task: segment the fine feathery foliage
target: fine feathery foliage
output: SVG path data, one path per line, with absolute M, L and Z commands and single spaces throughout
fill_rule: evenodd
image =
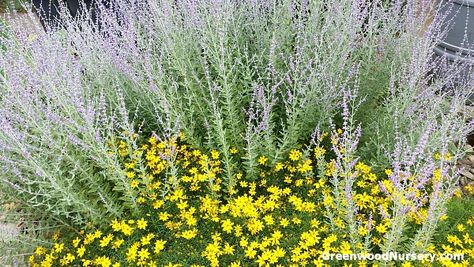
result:
M 231 199 L 223 197 L 223 155 L 216 150 L 206 154 L 185 144 L 186 138 L 158 141 L 152 136 L 140 146 L 139 151 L 148 167 L 147 175 L 139 176 L 136 158 L 130 158 L 128 148 L 120 149 L 121 158 L 138 198 L 140 213 L 82 230 L 79 234 L 55 233 L 51 245 L 38 247 L 28 261 L 33 266 L 211 266 L 339 266 L 323 256 L 328 253 L 378 253 L 387 252 L 389 246 L 397 246 L 397 253 L 415 252 L 454 253 L 458 259 L 439 257 L 425 260 L 432 266 L 467 266 L 474 263 L 473 247 L 474 214 L 457 218 L 456 229 L 438 236 L 439 242 L 425 242 L 426 229 L 435 217 L 444 222 L 451 219 L 445 211 L 435 207 L 447 192 L 439 186 L 447 180 L 440 175 L 441 169 L 435 168 L 428 173 L 397 177 L 397 169 L 386 169 L 383 174 L 376 175 L 371 167 L 351 157 L 351 151 L 343 152 L 351 134 L 339 129 L 330 134 L 324 133 L 319 135 L 313 144 L 302 150 L 292 149 L 282 162 L 272 167 L 266 155 L 259 156 L 258 171 L 260 179 L 256 182 L 248 182 L 242 172 L 236 175 L 236 184 L 231 193 Z M 162 199 L 162 192 L 168 190 L 162 181 L 168 161 L 159 155 L 174 156 L 180 169 L 178 187 Z M 372 259 L 367 255 L 368 259 L 345 261 L 345 265 L 366 266 L 370 261 L 375 266 L 387 266 L 387 262 Z M 436 153 L 432 162 L 436 166 L 453 164 L 451 156 Z M 233 160 L 240 161 L 245 152 L 233 148 L 231 152 Z M 427 247 L 415 251 L 411 246 L 419 243 Z M 406 261 L 403 267 L 418 266 Z M 407 185 L 400 189 L 400 179 Z M 403 234 L 403 240 L 397 233 Z M 461 262 L 465 265 L 453 265 Z

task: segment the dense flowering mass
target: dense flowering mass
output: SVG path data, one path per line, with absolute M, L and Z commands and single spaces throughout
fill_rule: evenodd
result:
M 354 188 L 352 197 L 348 198 L 344 191 L 336 195 L 332 181 L 339 168 L 330 150 L 321 145 L 307 149 L 294 149 L 289 152 L 287 159 L 270 166 L 268 156 L 263 155 L 258 158 L 259 180 L 247 179 L 244 173 L 237 173 L 234 187 L 223 187 L 223 172 L 220 152 L 215 150 L 207 154 L 186 145 L 182 136 L 163 142 L 152 136 L 136 151 L 131 151 L 124 141 L 115 141 L 111 143 L 122 157 L 123 166 L 140 208 L 128 218 L 111 220 L 108 224 L 95 228 L 89 227 L 76 236 L 53 236 L 55 244 L 48 248 L 38 247 L 30 259 L 31 266 L 114 266 L 277 266 L 387 266 L 382 262 L 356 261 L 325 261 L 321 256 L 325 253 L 379 253 L 383 251 L 389 230 L 397 227 L 390 216 L 394 201 L 400 201 L 407 205 L 408 225 L 414 231 L 427 220 L 429 203 L 412 203 L 416 198 L 398 192 L 392 181 L 393 170 L 387 169 L 378 174 L 362 161 L 354 166 Z M 427 261 L 395 262 L 400 266 L 472 266 L 474 262 L 474 217 L 458 224 L 452 234 L 444 237 L 445 242 L 428 244 L 425 254 L 462 253 L 465 259 L 458 261 L 438 258 L 434 263 Z M 353 200 L 355 224 L 348 222 L 347 216 L 340 210 L 348 207 Z M 418 196 L 431 191 L 429 182 L 425 188 L 419 188 L 411 193 Z M 242 156 L 238 149 L 232 147 L 229 152 L 237 159 Z M 431 176 L 432 180 L 441 179 L 436 169 Z M 145 169 L 138 169 L 139 162 L 144 163 Z M 333 145 L 338 145 L 336 138 L 331 138 Z M 440 220 L 447 219 L 446 213 Z M 434 157 L 440 161 L 440 154 Z M 323 134 L 320 141 L 327 138 Z
M 30 254 L 30 266 L 336 266 L 473 266 L 473 229 L 474 197 L 462 197 L 474 193 L 467 180 L 459 179 L 458 161 L 465 156 L 465 137 L 474 131 L 474 121 L 465 104 L 472 101 L 474 76 L 466 78 L 464 64 L 445 64 L 449 59 L 435 55 L 434 50 L 453 21 L 445 12 L 459 9 L 455 1 L 359 0 L 355 1 L 301 0 L 97 0 L 72 16 L 66 6 L 60 9 L 61 17 L 44 24 L 47 33 L 35 36 L 15 18 L 6 27 L 0 18 L 0 202 L 15 206 L 15 212 L 1 212 L 1 221 L 25 221 L 27 231 L 11 244 L 0 241 L 0 266 L 21 265 Z M 380 255 L 392 252 L 406 253 L 463 254 L 464 258 L 456 261 L 440 257 L 433 261 L 385 262 L 381 260 L 326 260 L 325 253 Z M 59 229 L 55 236 L 49 229 Z

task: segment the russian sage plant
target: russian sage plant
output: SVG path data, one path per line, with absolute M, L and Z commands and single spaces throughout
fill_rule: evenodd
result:
M 230 191 L 235 182 L 234 177 L 243 169 L 248 180 L 258 180 L 257 159 L 262 155 L 269 155 L 271 165 L 282 160 L 287 153 L 307 141 L 316 128 L 333 133 L 337 127 L 345 129 L 339 141 L 342 147 L 335 146 L 337 172 L 333 175 L 334 197 L 342 193 L 348 206 L 340 204 L 349 227 L 353 247 L 359 240 L 355 232 L 358 224 L 351 202 L 352 171 L 359 157 L 381 168 L 393 165 L 393 180 L 398 192 L 393 198 L 427 201 L 433 199 L 432 216 L 409 245 L 411 250 L 426 248 L 457 178 L 449 162 L 431 160 L 433 153 L 450 154 L 454 160 L 462 155 L 462 139 L 473 128 L 461 114 L 465 101 L 472 90 L 472 81 L 458 79 L 464 66 L 451 67 L 440 73 L 438 66 L 446 60 L 433 58 L 433 47 L 444 34 L 444 15 L 428 1 L 366 1 L 286 0 L 280 1 L 236 0 L 118 0 L 107 4 L 97 3 L 94 10 L 99 16 L 96 24 L 90 19 L 91 11 L 85 10 L 73 19 L 62 5 L 62 19 L 48 26 L 46 34 L 33 37 L 24 31 L 0 38 L 0 113 L 1 189 L 13 201 L 20 201 L 32 211 L 63 221 L 81 223 L 87 220 L 97 221 L 104 215 L 120 217 L 123 212 L 136 209 L 137 196 L 130 193 L 130 184 L 119 163 L 119 150 L 137 148 L 137 142 L 133 137 L 136 132 L 153 133 L 164 141 L 182 132 L 193 147 L 210 151 L 215 149 L 221 152 L 226 189 Z M 422 186 L 434 170 L 441 171 L 443 177 L 426 196 L 412 198 L 409 190 Z M 404 228 L 393 226 L 384 245 L 385 250 L 390 251 L 401 247 Z M 392 209 L 391 219 L 403 226 L 408 207 L 400 203 Z M 176 185 L 177 171 L 173 169 L 173 158 L 169 156 L 168 183 L 171 190 Z M 245 160 L 241 167 L 229 154 L 233 147 L 244 154 Z M 422 180 L 404 181 L 408 173 Z M 123 141 L 122 147 L 113 147 L 117 140 Z M 350 112 L 350 103 L 357 104 Z
M 2 190 L 7 192 L 6 197 L 13 201 L 23 201 L 31 211 L 40 214 L 49 214 L 53 218 L 78 222 L 89 220 L 99 220 L 106 213 L 119 217 L 125 206 L 132 208 L 136 205 L 134 196 L 123 195 L 116 192 L 128 192 L 129 184 L 117 161 L 109 152 L 112 148 L 108 144 L 111 136 L 116 135 L 119 130 L 131 132 L 136 128 L 129 123 L 128 112 L 123 108 L 113 113 L 107 110 L 107 104 L 103 93 L 94 92 L 87 83 L 82 82 L 82 65 L 63 47 L 61 39 L 49 38 L 30 46 L 26 45 L 7 44 L 10 50 L 1 57 L 1 63 L 3 71 L 0 83 L 1 127 L 0 140 L 2 168 L 1 183 Z

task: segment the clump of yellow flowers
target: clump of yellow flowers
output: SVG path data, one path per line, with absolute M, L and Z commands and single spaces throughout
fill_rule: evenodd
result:
M 359 161 L 355 167 L 355 191 L 352 198 L 357 208 L 359 242 L 354 244 L 348 233 L 348 224 L 336 209 L 337 196 L 331 194 L 330 176 L 336 171 L 336 164 L 323 147 L 318 146 L 307 153 L 297 149 L 290 150 L 286 160 L 270 166 L 268 156 L 262 154 L 258 159 L 260 179 L 256 181 L 246 181 L 244 172 L 236 174 L 234 187 L 224 194 L 220 152 L 212 151 L 208 154 L 191 148 L 177 138 L 161 141 L 152 136 L 136 151 L 130 152 L 124 143 L 118 144 L 118 152 L 122 157 L 124 170 L 141 209 L 128 218 L 114 219 L 106 224 L 84 230 L 77 236 L 54 237 L 55 244 L 48 248 L 38 247 L 29 260 L 31 266 L 38 267 L 61 266 L 96 266 L 107 267 L 130 266 L 213 266 L 386 266 L 379 262 L 355 261 L 330 262 L 323 259 L 322 255 L 326 253 L 379 253 L 387 231 L 392 226 L 390 218 L 383 214 L 389 213 L 393 199 L 386 196 L 395 190 L 389 177 L 393 173 L 389 168 L 377 176 L 369 166 Z M 430 244 L 428 251 L 432 253 L 464 253 L 463 261 L 438 260 L 435 264 L 442 266 L 474 266 L 474 242 L 471 234 L 474 228 L 474 216 L 464 223 L 457 225 L 456 231 L 448 235 L 445 244 Z M 426 219 L 428 202 L 409 215 L 411 227 L 416 228 Z M 401 266 L 433 266 L 431 262 L 407 262 L 395 263 Z M 242 156 L 237 148 L 230 148 L 230 154 L 237 159 Z M 147 168 L 139 168 L 141 160 Z

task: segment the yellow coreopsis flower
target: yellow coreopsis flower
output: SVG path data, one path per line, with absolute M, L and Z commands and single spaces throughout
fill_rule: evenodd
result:
M 103 256 L 101 257 L 100 257 L 95 260 L 95 264 L 98 266 L 105 267 L 110 267 L 112 263 L 110 259 L 108 257 L 104 256 Z
M 160 212 L 159 214 L 159 218 L 161 221 L 165 221 L 170 220 L 168 219 L 172 216 L 169 213 L 165 212 Z
M 35 254 L 40 256 L 46 253 L 47 250 L 45 250 L 47 249 L 41 246 L 38 246 L 35 251 Z
M 223 250 L 224 254 L 230 255 L 234 255 L 234 250 L 233 246 L 229 245 L 231 244 L 226 243 Z
M 326 170 L 325 175 L 327 176 L 331 176 L 336 173 L 337 170 L 336 165 L 334 160 L 329 161 L 331 162 L 326 163 Z
M 383 234 L 387 232 L 388 228 L 388 224 L 384 223 L 379 223 L 381 224 L 377 225 L 375 229 L 377 229 L 375 230 L 381 234 Z
M 444 221 L 448 219 L 448 215 L 446 213 L 444 214 L 439 218 L 441 219 L 439 220 Z
M 257 255 L 257 251 L 254 248 L 250 247 L 247 247 L 245 251 L 245 256 L 250 259 L 256 258 L 254 257 Z
M 74 248 L 77 248 L 81 240 L 79 237 L 76 237 L 72 242 Z
M 137 241 L 136 243 L 132 244 L 128 249 L 126 253 L 126 258 L 128 262 L 132 262 L 136 260 L 139 246 L 140 245 Z
M 320 158 L 326 153 L 326 150 L 324 148 L 317 146 L 318 147 L 314 148 L 314 154 L 315 158 L 319 159 Z
M 255 218 L 250 218 L 247 223 L 247 227 L 251 234 L 254 235 L 258 233 L 263 230 L 264 226 L 264 224 L 259 220 Z
M 159 254 L 163 249 L 164 251 L 165 245 L 167 242 L 168 241 L 160 240 L 156 240 L 155 243 L 154 250 L 155 254 Z
M 292 222 L 296 225 L 300 225 L 302 223 L 301 219 L 297 218 L 299 217 L 294 217 L 293 219 L 292 217 Z
M 154 209 L 158 209 L 162 207 L 164 205 L 164 201 L 162 200 L 157 200 L 153 202 L 153 207 Z
M 258 163 L 261 165 L 265 165 L 268 160 L 269 159 L 265 156 L 261 156 L 258 160 Z
M 289 220 L 286 218 L 281 218 L 280 223 L 281 226 L 285 228 L 289 225 Z
M 135 189 L 139 187 L 139 182 L 136 180 L 132 180 L 130 183 L 130 187 L 133 189 Z
M 122 239 L 118 239 L 114 241 L 112 245 L 112 249 L 116 250 L 117 249 L 121 247 L 121 246 L 125 241 Z
M 187 230 L 182 232 L 180 236 L 183 238 L 187 239 L 191 239 L 195 237 L 196 236 L 198 231 L 196 230 L 198 229 L 194 229 L 190 230 Z
M 361 172 L 363 174 L 369 174 L 371 170 L 371 168 L 367 165 L 362 162 L 359 162 L 355 167 L 356 170 Z
M 155 234 L 151 233 L 147 234 L 149 235 L 144 236 L 140 239 L 142 247 L 143 246 L 149 245 L 151 241 L 155 236 Z
M 231 233 L 231 232 L 233 228 L 233 222 L 229 219 L 225 219 L 227 220 L 222 221 L 222 225 L 223 231 L 227 233 Z
M 108 235 L 104 237 L 100 240 L 99 245 L 100 247 L 104 247 L 108 246 L 108 245 L 111 241 L 113 239 L 113 235 L 112 234 L 108 234 Z
M 452 235 L 448 235 L 447 237 L 447 241 L 455 246 L 463 247 L 462 246 L 462 241 L 456 236 Z
M 149 258 L 150 254 L 147 248 L 143 248 L 139 250 L 137 256 L 138 254 L 138 258 L 142 261 L 143 261 Z
M 293 161 L 296 161 L 300 159 L 302 155 L 302 152 L 296 149 L 294 149 L 290 151 L 289 155 L 289 159 Z
M 275 171 L 277 172 L 281 171 L 284 167 L 283 163 L 279 162 L 275 165 Z
M 143 218 L 142 218 L 138 220 L 137 223 L 137 228 L 143 230 L 145 230 L 148 225 L 148 222 Z
M 312 162 L 309 158 L 302 163 L 298 164 L 298 166 L 297 168 L 299 172 L 303 174 L 307 172 L 313 171 Z
M 214 151 L 211 151 L 211 155 L 212 159 L 216 160 L 220 158 L 219 157 L 220 153 L 216 150 L 212 150 Z
M 77 248 L 76 253 L 78 256 L 79 257 L 83 257 L 84 253 L 85 255 L 86 250 L 85 246 L 80 246 L 82 247 Z
M 64 248 L 64 244 L 62 243 L 57 243 L 55 244 L 54 245 L 54 249 L 53 247 L 54 252 L 59 253 L 61 253 L 62 252 Z
M 135 229 L 131 226 L 125 223 L 124 222 L 121 228 L 122 233 L 127 236 L 133 235 L 132 234 L 134 230 Z
M 444 251 L 444 253 L 448 254 L 453 252 L 453 248 L 449 245 L 442 244 L 442 246 L 441 246 Z

